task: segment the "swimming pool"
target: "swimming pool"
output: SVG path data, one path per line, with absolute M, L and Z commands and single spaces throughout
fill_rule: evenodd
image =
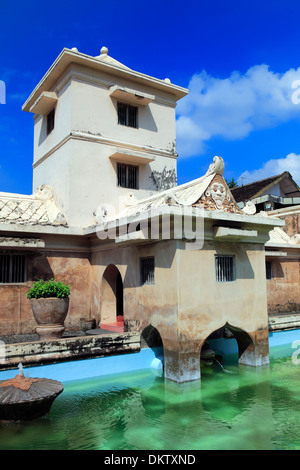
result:
M 179 384 L 164 380 L 159 368 L 142 368 L 143 360 L 136 370 L 121 371 L 90 377 L 78 377 L 74 380 L 66 380 L 64 392 L 57 398 L 48 414 L 39 420 L 27 423 L 1 423 L 0 428 L 0 449 L 55 449 L 94 450 L 166 450 L 265 449 L 300 449 L 300 365 L 292 359 L 294 341 L 300 338 L 300 330 L 295 330 L 283 334 L 270 336 L 270 366 L 255 368 L 237 366 L 234 359 L 235 351 L 231 350 L 223 364 L 225 371 L 217 364 L 202 368 L 202 381 Z M 53 373 L 63 365 L 57 365 L 52 368 Z M 64 369 L 69 366 L 65 362 Z

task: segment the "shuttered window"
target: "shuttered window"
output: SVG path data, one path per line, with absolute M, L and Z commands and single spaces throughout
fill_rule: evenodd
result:
M 141 283 L 142 285 L 147 284 L 154 284 L 155 282 L 155 268 L 154 257 L 149 257 L 147 258 L 142 258 L 140 261 L 140 265 Z
M 137 128 L 138 127 L 137 122 L 137 107 L 132 106 L 122 103 L 118 103 L 118 124 L 125 125 L 125 126 Z
M 219 282 L 231 282 L 235 280 L 235 273 L 234 256 L 215 256 L 215 261 L 216 281 Z
M 118 163 L 117 166 L 117 183 L 119 187 L 121 187 L 133 189 L 138 189 L 138 167 L 136 166 Z
M 13 254 L 0 254 L 0 284 L 15 283 L 22 283 L 26 282 L 27 278 L 26 273 L 26 259 L 25 255 Z

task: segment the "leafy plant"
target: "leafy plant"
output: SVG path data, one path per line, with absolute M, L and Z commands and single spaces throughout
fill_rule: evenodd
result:
M 50 297 L 65 298 L 69 297 L 70 293 L 70 286 L 63 283 L 59 281 L 54 281 L 54 279 L 50 279 L 49 281 L 45 281 L 41 279 L 38 281 L 34 282 L 32 287 L 27 293 L 27 299 L 38 298 L 48 298 Z
M 234 179 L 233 177 L 229 182 L 226 178 L 225 180 L 229 188 L 232 189 L 238 187 L 238 184 Z

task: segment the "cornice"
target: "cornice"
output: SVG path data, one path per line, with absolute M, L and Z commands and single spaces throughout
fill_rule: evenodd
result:
M 120 148 L 128 150 L 141 152 L 146 154 L 165 157 L 175 159 L 177 159 L 177 154 L 161 150 L 162 149 L 153 148 L 131 144 L 125 142 L 107 138 L 97 135 L 91 133 L 73 130 L 60 140 L 58 144 L 57 144 L 32 165 L 34 169 L 38 166 L 48 158 L 57 150 L 71 140 L 80 140 L 88 142 L 99 143 L 99 144 L 111 146 L 116 148 Z

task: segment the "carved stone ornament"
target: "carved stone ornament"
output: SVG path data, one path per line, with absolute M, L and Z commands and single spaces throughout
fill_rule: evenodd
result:
M 210 165 L 205 175 L 206 176 L 208 176 L 214 174 L 218 174 L 222 176 L 224 173 L 225 166 L 223 158 L 218 156 L 215 156 L 213 159 L 213 163 L 211 164 Z
M 208 210 L 214 210 L 227 212 L 234 213 L 243 213 L 237 205 L 225 181 L 221 175 L 216 174 L 211 183 L 197 203 L 196 205 Z

